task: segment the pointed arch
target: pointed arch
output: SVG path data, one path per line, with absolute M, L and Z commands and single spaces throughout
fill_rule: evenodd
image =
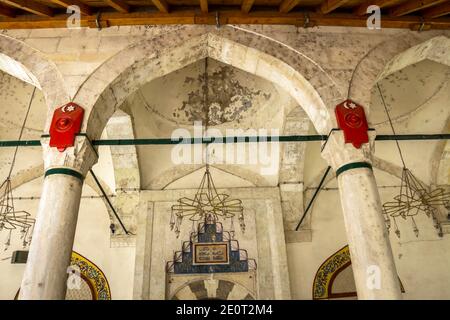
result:
M 201 59 L 209 57 L 273 82 L 285 89 L 305 110 L 318 132 L 327 133 L 334 124 L 334 117 L 330 117 L 335 104 L 342 96 L 325 72 L 309 58 L 280 44 L 269 39 L 250 37 L 246 32 L 225 27 L 224 30 L 207 32 L 201 29 L 180 31 L 170 37 L 163 35 L 134 44 L 116 54 L 97 69 L 83 84 L 75 96 L 74 101 L 85 107 L 88 119 L 84 124 L 84 128 L 92 140 L 99 137 L 109 117 L 120 107 L 127 97 L 147 82 L 182 68 Z
M 396 37 L 392 37 L 385 41 L 380 43 L 371 49 L 358 63 L 353 73 L 351 81 L 349 85 L 348 96 L 352 99 L 365 107 L 367 112 L 370 110 L 371 98 L 371 90 L 379 79 L 384 77 L 395 68 L 398 68 L 401 64 L 410 63 L 413 56 L 409 55 L 408 51 L 412 51 L 417 50 L 413 47 L 423 44 L 426 48 L 428 40 L 434 37 L 435 43 L 444 40 L 448 41 L 448 38 L 444 36 L 438 36 L 442 33 L 431 32 L 433 33 L 416 34 L 418 33 L 404 33 Z M 403 59 L 400 65 L 398 62 Z M 421 51 L 419 47 L 417 51 Z
M 41 90 L 45 98 L 49 115 L 57 107 L 71 100 L 65 88 L 62 76 L 54 63 L 43 54 L 21 41 L 13 38 L 6 35 L 0 34 L 0 70 L 5 71 L 13 76 L 31 84 L 35 86 Z

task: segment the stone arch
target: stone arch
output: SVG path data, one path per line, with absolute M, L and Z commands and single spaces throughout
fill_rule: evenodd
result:
M 204 167 L 204 164 L 196 165 L 176 165 L 161 173 L 148 184 L 141 187 L 140 182 L 139 161 L 135 146 L 111 146 L 112 159 L 116 185 L 116 190 L 131 190 L 135 191 L 139 189 L 148 190 L 163 190 L 172 183 Z M 130 115 L 122 110 L 117 110 L 109 120 L 106 126 L 108 139 L 134 139 L 134 134 L 133 123 Z M 267 186 L 268 182 L 264 177 L 247 169 L 236 166 L 229 166 L 216 164 L 210 166 L 216 169 L 243 179 L 251 183 L 255 186 Z M 94 190 L 98 191 L 94 186 L 90 185 Z M 123 161 L 125 157 L 128 161 Z M 87 181 L 89 184 L 89 174 Z
M 450 143 L 447 141 L 440 141 L 434 150 L 434 155 L 431 167 L 432 173 L 432 178 L 431 178 L 433 186 L 446 186 L 450 185 L 450 163 L 449 159 L 450 151 L 449 153 L 450 147 Z
M 304 160 L 306 149 L 306 142 L 298 143 L 300 142 L 285 142 L 281 144 L 280 153 L 280 183 L 294 183 L 303 182 L 304 178 L 303 179 Z M 301 108 L 297 107 L 284 117 L 283 129 L 282 134 L 285 135 L 308 135 L 310 128 L 310 122 Z
M 304 187 L 304 171 L 307 142 L 285 142 L 280 144 L 280 159 L 278 177 L 278 182 L 280 190 L 282 211 L 283 211 L 283 219 L 285 231 L 291 231 L 295 230 L 299 220 L 299 213 L 303 212 L 304 208 L 304 199 L 303 195 Z M 283 126 L 283 135 L 305 135 L 309 133 L 310 127 L 310 122 L 304 111 L 301 107 L 296 107 L 285 116 Z M 302 223 L 302 229 L 309 229 L 309 219 Z
M 66 90 L 62 76 L 54 63 L 47 58 L 40 52 L 34 49 L 23 42 L 5 35 L 0 34 L 0 70 L 5 71 L 13 76 L 31 84 L 42 90 L 50 114 L 54 108 L 70 101 L 70 97 Z M 11 67 L 7 70 L 6 64 Z M 2 68 L 2 59 L 4 63 Z M 50 124 L 47 122 L 46 127 Z
M 184 300 L 188 299 L 199 300 L 255 300 L 254 295 L 247 289 L 238 283 L 226 280 L 216 279 L 206 279 L 204 280 L 194 280 L 184 285 L 176 291 L 170 299 L 173 300 Z
M 86 109 L 88 121 L 85 121 L 83 128 L 93 140 L 99 137 L 108 119 L 127 97 L 145 83 L 179 69 L 201 59 L 209 57 L 276 83 L 285 89 L 303 107 L 319 133 L 324 134 L 335 124 L 329 108 L 342 98 L 342 96 L 325 72 L 310 59 L 269 39 L 263 38 L 252 39 L 246 32 L 227 28 L 216 31 L 192 30 L 188 30 L 166 34 L 134 44 L 116 54 L 96 70 L 83 84 L 73 99 Z
M 411 33 L 407 32 L 396 37 L 392 37 L 388 40 L 380 43 L 370 50 L 357 65 L 353 73 L 351 81 L 349 85 L 348 96 L 353 100 L 364 106 L 366 111 L 370 111 L 371 97 L 371 91 L 373 87 L 380 78 L 386 75 L 386 71 L 393 67 L 400 55 L 409 49 L 422 43 L 434 37 L 440 39 L 439 35 L 443 33 L 432 32 L 430 33 Z
M 443 140 L 438 142 L 434 150 L 432 159 L 431 168 L 431 185 L 443 185 L 450 184 L 450 172 L 448 169 L 450 164 L 448 163 L 450 162 L 448 158 L 449 156 L 450 144 L 448 140 Z M 447 120 L 447 124 L 442 133 L 446 133 L 450 131 L 450 116 Z
M 378 46 L 367 55 L 365 60 L 362 61 L 357 69 L 353 83 L 353 88 L 350 88 L 352 93 L 356 94 L 367 93 L 367 107 L 370 102 L 370 92 L 371 86 L 390 75 L 409 66 L 418 64 L 424 61 L 432 61 L 438 63 L 449 70 L 450 66 L 450 38 L 444 35 L 424 38 L 415 34 L 408 34 L 408 36 L 392 39 Z M 430 185 L 437 183 L 438 177 L 439 164 L 443 155 L 446 141 L 439 141 L 433 153 L 432 162 L 430 168 Z M 419 108 L 405 115 L 392 119 L 393 123 L 405 121 L 411 115 L 421 110 L 421 106 Z M 367 85 L 366 90 L 361 90 L 364 80 L 360 82 L 356 79 L 362 79 L 364 71 L 367 77 L 365 84 Z M 446 125 L 439 127 L 439 131 L 445 133 L 450 123 L 447 117 Z M 399 175 L 386 171 L 396 176 Z M 376 126 L 382 125 L 382 122 Z M 369 69 L 372 65 L 372 70 Z
M 139 161 L 136 146 L 132 145 L 130 146 L 110 146 L 109 149 L 111 153 L 112 163 L 115 181 L 116 190 L 131 190 L 135 191 L 141 188 L 140 182 Z M 127 113 L 121 110 L 117 110 L 108 121 L 106 127 L 106 132 L 108 139 L 134 139 L 134 125 L 131 116 Z
M 191 165 L 178 165 L 174 166 L 167 170 L 161 173 L 155 178 L 151 182 L 148 186 L 143 186 L 143 189 L 156 190 L 162 190 L 167 188 L 171 184 L 184 177 L 201 169 L 205 167 L 203 164 L 197 165 L 193 164 Z M 267 186 L 268 184 L 267 180 L 262 176 L 238 166 L 232 166 L 220 165 L 214 164 L 209 166 L 213 168 L 221 171 L 228 174 L 236 176 L 251 183 L 256 187 L 261 186 Z

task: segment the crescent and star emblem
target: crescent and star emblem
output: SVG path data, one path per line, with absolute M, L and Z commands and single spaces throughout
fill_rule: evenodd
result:
M 352 102 L 351 101 L 349 105 L 347 100 L 346 102 L 345 100 L 344 105 L 344 107 L 347 109 L 354 109 L 358 106 L 354 103 Z
M 72 105 L 66 105 L 64 106 L 63 106 L 61 110 L 63 113 L 70 112 L 74 111 L 75 109 L 76 108 Z

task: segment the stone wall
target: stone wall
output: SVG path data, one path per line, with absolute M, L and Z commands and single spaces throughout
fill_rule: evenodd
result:
M 256 275 L 256 297 L 260 299 L 291 299 L 286 256 L 286 251 L 279 194 L 278 188 L 232 188 L 234 189 L 218 190 L 219 193 L 227 193 L 232 198 L 237 198 L 243 201 L 245 221 L 245 233 L 240 229 L 236 217 L 235 226 L 236 238 L 239 242 L 239 248 L 247 250 L 249 259 L 255 259 L 257 264 Z M 179 238 L 170 230 L 169 225 L 170 214 L 172 205 L 181 197 L 191 197 L 196 193 L 196 189 L 185 190 L 145 191 L 141 193 L 142 208 L 146 207 L 146 211 L 141 211 L 142 221 L 138 235 L 136 251 L 134 299 L 164 299 L 169 294 L 166 280 L 166 263 L 173 260 L 174 251 L 180 251 L 182 242 L 189 240 L 192 229 L 192 223 L 186 218 L 183 223 Z M 240 274 L 236 274 L 236 280 L 232 274 L 227 274 L 227 280 L 233 280 L 238 283 L 242 283 Z M 223 226 L 224 230 L 229 230 L 229 221 L 224 221 Z M 203 279 L 209 279 L 211 275 L 203 275 Z

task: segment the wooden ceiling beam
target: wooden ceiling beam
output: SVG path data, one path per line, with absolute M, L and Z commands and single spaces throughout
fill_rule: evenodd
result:
M 200 7 L 202 12 L 207 13 L 208 13 L 208 1 L 206 0 L 200 0 Z
M 370 0 L 366 1 L 360 5 L 354 10 L 354 14 L 359 15 L 357 16 L 362 16 L 367 14 L 367 8 L 372 5 L 375 5 L 381 8 L 383 8 L 389 5 L 393 4 L 398 1 L 396 0 Z
M 423 16 L 426 18 L 436 18 L 441 17 L 445 15 L 450 14 L 450 2 L 444 4 L 429 8 L 423 12 Z
M 92 13 L 92 8 L 85 4 L 80 1 L 76 0 L 50 0 L 51 2 L 66 8 L 73 5 L 78 6 L 80 9 L 80 13 L 84 14 L 85 15 L 91 15 Z
M 9 17 L 9 18 L 13 18 L 15 17 L 15 13 L 13 9 L 9 7 L 5 6 L 4 6 L 0 4 L 0 16 Z
M 220 25 L 231 24 L 257 24 L 280 25 L 305 25 L 305 19 L 309 19 L 309 26 L 335 26 L 358 27 L 366 27 L 366 17 L 357 17 L 351 14 L 333 14 L 325 15 L 317 13 L 310 13 L 308 18 L 301 12 L 295 12 L 283 14 L 276 11 L 252 12 L 245 14 L 238 10 L 228 10 L 219 12 Z M 175 10 L 171 13 L 149 12 L 122 13 L 116 12 L 106 12 L 101 15 L 99 23 L 109 26 L 134 25 L 162 25 L 185 24 L 199 24 L 216 25 L 216 12 L 202 13 L 197 10 Z M 66 28 L 67 14 L 51 17 L 44 17 L 33 15 L 22 15 L 15 18 L 0 18 L 0 29 L 49 28 Z M 450 18 L 422 19 L 418 16 L 393 17 L 389 16 L 382 16 L 381 22 L 382 28 L 405 28 L 417 30 L 424 21 L 426 29 L 450 29 Z M 97 17 L 93 16 L 81 16 L 81 27 L 96 27 L 95 21 Z
M 327 0 L 323 2 L 319 9 L 320 12 L 324 14 L 327 14 L 335 10 L 347 2 L 349 1 L 347 0 Z
M 34 14 L 41 16 L 46 16 L 48 17 L 53 16 L 53 12 L 51 8 L 48 7 L 37 2 L 36 2 L 29 0 L 1 0 L 1 2 L 3 2 L 9 5 Z
M 289 12 L 301 2 L 301 0 L 285 0 L 280 4 L 279 8 L 279 12 L 283 13 L 287 13 Z
M 122 13 L 126 13 L 130 12 L 130 7 L 125 1 L 121 0 L 104 0 L 104 2 L 117 11 Z
M 255 0 L 243 0 L 241 7 L 241 11 L 244 13 L 249 13 L 253 5 Z
M 413 1 L 408 1 L 403 4 L 400 5 L 395 7 L 390 10 L 390 15 L 396 17 L 403 16 L 413 12 L 421 10 L 447 1 L 449 0 L 415 0 Z
M 168 3 L 164 0 L 152 0 L 152 3 L 157 7 L 159 11 L 165 13 L 169 13 L 169 7 Z

